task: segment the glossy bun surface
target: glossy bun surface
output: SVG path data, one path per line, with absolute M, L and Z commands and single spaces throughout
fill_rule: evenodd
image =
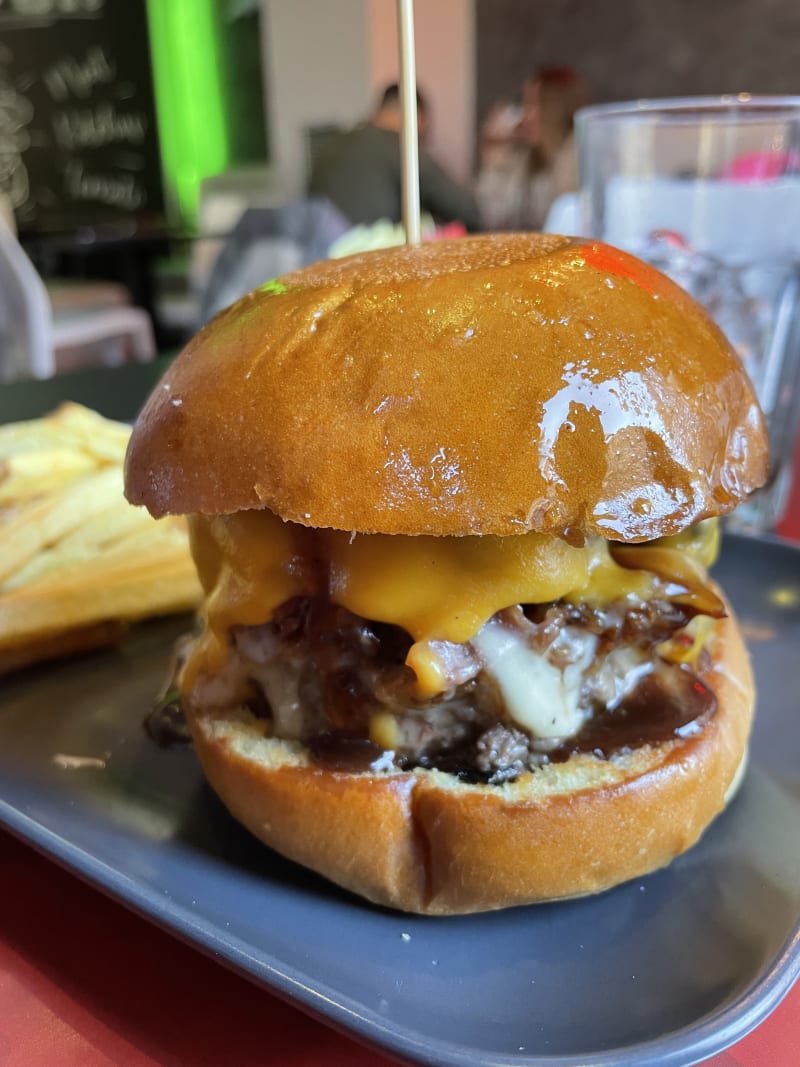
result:
M 727 512 L 765 479 L 767 458 L 763 421 L 748 379 L 732 348 L 707 314 L 676 285 L 637 259 L 597 242 L 548 235 L 504 233 L 368 253 L 312 266 L 255 291 L 220 314 L 189 343 L 152 395 L 134 430 L 127 461 L 127 494 L 155 513 L 222 514 L 264 506 L 293 523 L 371 533 L 448 535 L 583 532 L 615 539 L 642 540 L 679 531 L 698 519 Z

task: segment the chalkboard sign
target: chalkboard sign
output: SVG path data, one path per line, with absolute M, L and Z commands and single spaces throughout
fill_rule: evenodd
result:
M 0 190 L 10 199 L 21 233 L 45 233 L 96 225 L 134 217 L 160 220 L 164 205 L 148 39 L 145 0 L 0 0 Z

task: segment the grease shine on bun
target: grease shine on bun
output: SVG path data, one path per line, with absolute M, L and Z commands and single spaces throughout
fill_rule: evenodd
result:
M 714 555 L 713 518 L 729 511 L 765 479 L 767 457 L 763 421 L 750 384 L 732 348 L 704 311 L 666 277 L 626 254 L 594 241 L 530 234 L 479 237 L 365 254 L 314 266 L 271 283 L 224 311 L 192 340 L 157 387 L 134 428 L 127 460 L 126 492 L 154 514 L 188 513 L 195 557 L 207 597 L 203 629 L 181 674 L 183 702 L 208 779 L 235 817 L 271 847 L 375 902 L 423 914 L 455 914 L 591 893 L 662 866 L 693 843 L 728 800 L 744 762 L 753 704 L 752 679 L 736 621 L 704 569 Z
M 478 237 L 368 253 L 312 266 L 256 291 L 220 314 L 193 339 L 156 389 L 133 431 L 127 495 L 154 513 L 219 514 L 264 507 L 292 523 L 367 533 L 418 535 L 517 534 L 527 529 L 560 536 L 565 529 L 638 540 L 679 532 L 696 519 L 729 511 L 764 478 L 765 450 L 759 409 L 735 353 L 711 319 L 683 290 L 656 271 L 610 247 L 552 235 L 527 234 Z

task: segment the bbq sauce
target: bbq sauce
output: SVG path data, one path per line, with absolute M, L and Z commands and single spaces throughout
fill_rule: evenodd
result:
M 665 664 L 644 677 L 630 694 L 613 710 L 597 710 L 579 733 L 556 748 L 533 754 L 531 764 L 561 763 L 578 753 L 590 753 L 602 759 L 632 751 L 645 745 L 656 745 L 699 733 L 716 712 L 717 704 L 713 691 L 689 668 Z M 312 759 L 321 768 L 342 772 L 367 772 L 383 751 L 368 739 L 330 732 L 322 735 L 310 743 Z M 418 767 L 440 770 L 472 783 L 486 783 L 490 777 L 475 766 L 474 738 L 472 743 L 463 741 L 456 747 L 413 760 L 402 756 L 397 759 L 398 768 L 408 770 Z
M 664 667 L 647 674 L 613 711 L 603 710 L 594 714 L 578 734 L 546 754 L 550 762 L 563 762 L 575 753 L 593 753 L 602 758 L 632 750 L 648 744 L 655 745 L 699 732 L 716 711 L 717 704 L 714 692 L 686 667 Z
M 314 762 L 320 769 L 350 773 L 367 772 L 372 764 L 383 755 L 383 750 L 367 738 L 350 736 L 329 732 L 317 736 L 307 744 Z
M 410 760 L 399 760 L 402 769 L 412 769 L 416 766 L 425 769 L 433 769 L 452 774 L 463 782 L 473 784 L 486 784 L 490 776 L 478 768 L 474 763 L 475 748 L 473 743 L 459 746 L 436 754 L 423 756 L 415 762 Z
M 535 754 L 530 762 L 543 764 L 566 762 L 573 754 L 588 753 L 602 759 L 632 751 L 645 745 L 657 745 L 699 733 L 716 712 L 717 704 L 714 692 L 687 668 L 664 665 L 644 677 L 635 688 L 614 710 L 602 709 L 595 712 L 579 733 L 556 748 Z M 491 776 L 475 767 L 474 745 L 463 743 L 456 748 L 422 758 L 414 763 L 407 761 L 405 767 L 419 766 L 449 772 L 465 782 L 487 783 Z

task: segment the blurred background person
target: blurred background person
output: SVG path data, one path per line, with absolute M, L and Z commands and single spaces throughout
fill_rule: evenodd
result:
M 584 78 L 570 67 L 544 67 L 524 83 L 520 104 L 499 103 L 493 107 L 481 131 L 479 172 L 476 181 L 476 193 L 483 227 L 487 229 L 537 230 L 542 228 L 553 201 L 561 194 L 575 191 L 578 186 L 576 149 L 573 129 L 575 112 L 588 101 Z
M 313 164 L 308 186 L 309 196 L 328 198 L 353 224 L 369 224 L 384 218 L 399 223 L 402 215 L 400 134 L 402 119 L 398 84 L 392 84 L 385 89 L 374 112 L 368 121 L 336 136 L 322 150 Z M 479 229 L 479 215 L 472 192 L 457 184 L 420 144 L 419 167 L 421 209 L 441 222 L 461 222 L 469 230 Z M 417 91 L 418 131 L 422 142 L 429 123 L 429 114 L 425 98 Z

